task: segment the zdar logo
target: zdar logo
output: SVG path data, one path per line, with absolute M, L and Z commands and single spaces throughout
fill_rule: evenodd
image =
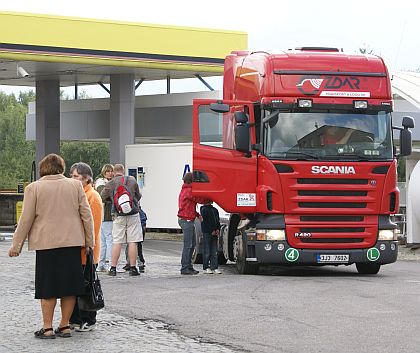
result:
M 327 76 L 324 78 L 314 78 L 314 76 L 303 76 L 300 80 L 296 86 L 302 93 L 309 96 L 317 94 L 321 88 L 322 84 L 325 82 L 323 89 L 333 89 L 338 90 L 341 88 L 345 88 L 353 90 L 359 89 L 360 82 L 359 78 L 351 76 L 347 77 L 331 76 Z

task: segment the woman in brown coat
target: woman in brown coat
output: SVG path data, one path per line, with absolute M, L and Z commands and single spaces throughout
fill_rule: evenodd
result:
M 23 211 L 13 238 L 13 243 L 9 250 L 9 256 L 19 256 L 25 240 L 28 239 L 28 249 L 36 251 L 35 286 L 35 298 L 40 299 L 43 319 L 43 327 L 34 334 L 36 338 L 70 337 L 69 320 L 75 304 L 76 296 L 83 294 L 84 290 L 84 282 L 81 263 L 81 247 L 90 248 L 94 247 L 92 215 L 81 182 L 64 177 L 65 165 L 64 160 L 56 154 L 49 154 L 39 163 L 40 179 L 26 187 L 24 195 Z M 61 320 L 57 329 L 53 331 L 53 316 L 57 298 L 61 298 Z

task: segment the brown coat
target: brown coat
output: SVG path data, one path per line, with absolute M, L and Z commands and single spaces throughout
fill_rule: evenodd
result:
M 41 250 L 77 246 L 94 246 L 94 234 L 92 214 L 82 185 L 80 181 L 67 178 L 60 174 L 44 176 L 37 181 L 30 184 L 25 188 L 22 214 L 13 238 L 13 242 L 12 246 L 13 250 L 20 252 L 26 238 L 28 238 L 28 246 L 29 250 Z

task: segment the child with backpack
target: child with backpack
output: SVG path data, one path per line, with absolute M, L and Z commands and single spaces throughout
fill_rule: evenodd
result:
M 212 200 L 201 207 L 200 210 L 201 218 L 202 216 L 201 226 L 203 237 L 203 266 L 204 274 L 219 274 L 223 273 L 218 269 L 218 238 L 220 231 L 220 226 L 219 213 L 217 209 L 212 205 Z

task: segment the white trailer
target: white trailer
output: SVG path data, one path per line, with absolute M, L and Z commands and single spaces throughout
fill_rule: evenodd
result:
M 192 171 L 192 143 L 168 143 L 164 144 L 135 144 L 126 146 L 126 169 L 129 175 L 134 176 L 137 180 L 142 194 L 141 205 L 148 217 L 147 224 L 147 228 L 168 229 L 179 229 L 177 216 L 178 206 L 178 196 L 183 183 L 182 178 L 185 173 Z M 225 218 L 225 212 L 219 208 L 220 216 Z

